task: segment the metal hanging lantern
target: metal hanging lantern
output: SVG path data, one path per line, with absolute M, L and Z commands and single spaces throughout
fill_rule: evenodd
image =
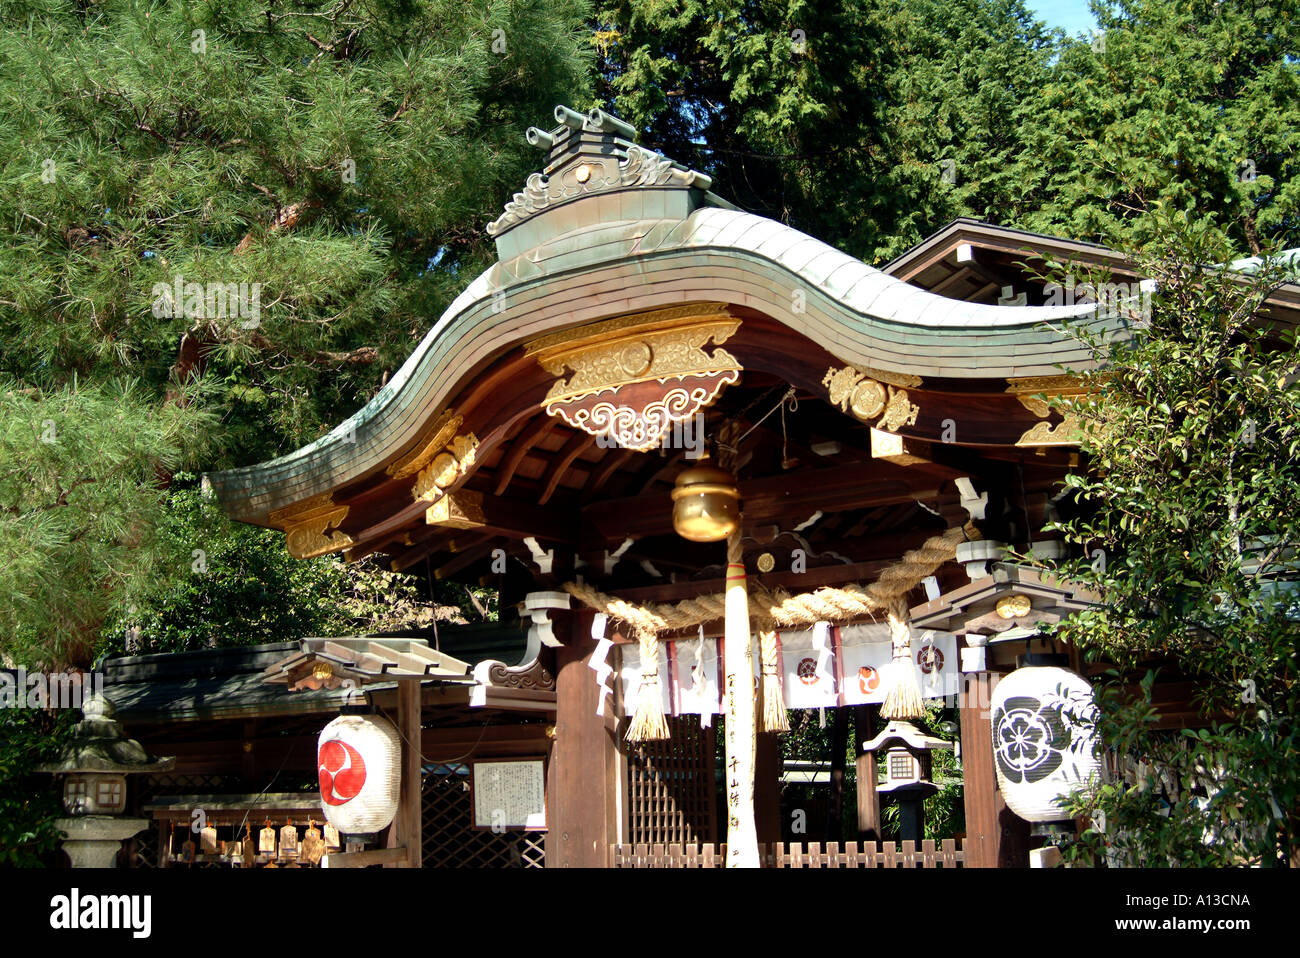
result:
M 1090 684 L 1071 670 L 1055 666 L 1032 665 L 1020 668 L 1001 679 L 994 690 L 991 704 L 993 745 L 998 783 L 1008 807 L 1018 816 L 1036 825 L 1036 832 L 1051 831 L 1047 823 L 1069 821 L 1060 801 L 1080 786 L 1089 787 L 1096 781 L 1100 771 L 1095 724 L 1096 709 Z
M 734 477 L 726 471 L 706 462 L 684 470 L 678 477 L 672 492 L 674 529 L 682 537 L 695 542 L 714 542 L 724 540 L 739 526 L 740 518 L 739 492 Z
M 397 812 L 400 792 L 401 756 L 400 738 L 394 725 L 384 718 L 371 715 L 345 714 L 334 719 L 321 732 L 318 741 L 318 776 L 323 810 L 328 821 L 342 834 L 365 835 L 379 831 L 391 823 Z

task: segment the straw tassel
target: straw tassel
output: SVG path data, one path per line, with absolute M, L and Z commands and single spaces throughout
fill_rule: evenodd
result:
M 761 684 L 762 708 L 760 715 L 762 732 L 780 732 L 789 731 L 790 727 L 784 701 L 777 632 L 773 630 L 764 630 L 759 633 L 762 682 Z
M 926 715 L 915 667 L 911 659 L 910 646 L 911 630 L 906 608 L 900 604 L 889 608 L 888 619 L 892 643 L 892 685 L 881 711 L 881 716 L 890 719 L 905 719 L 922 718 Z
M 625 737 L 627 741 L 638 742 L 670 739 L 670 731 L 663 712 L 661 694 L 659 686 L 659 643 L 655 633 L 641 629 L 638 634 L 641 662 L 641 679 L 634 715 Z

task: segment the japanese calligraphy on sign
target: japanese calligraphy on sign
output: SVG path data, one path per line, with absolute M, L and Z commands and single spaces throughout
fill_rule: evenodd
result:
M 497 761 L 487 760 L 471 762 L 471 781 L 474 811 L 474 827 L 498 830 L 544 830 L 547 826 L 546 815 L 544 763 L 542 759 Z

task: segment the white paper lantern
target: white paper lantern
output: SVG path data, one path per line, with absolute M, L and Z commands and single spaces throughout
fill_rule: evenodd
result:
M 1057 801 L 1081 785 L 1091 785 L 1100 771 L 1094 724 L 1095 712 L 1091 686 L 1077 674 L 1063 668 L 1034 666 L 1019 669 L 1000 679 L 992 696 L 991 719 L 996 775 L 1006 804 L 1016 815 L 1030 822 L 1053 822 L 1070 818 Z
M 400 737 L 392 723 L 380 717 L 368 715 L 342 715 L 330 722 L 321 732 L 318 741 L 318 774 L 323 810 L 328 821 L 342 834 L 368 834 L 378 831 L 391 823 L 397 811 L 400 791 L 401 758 Z

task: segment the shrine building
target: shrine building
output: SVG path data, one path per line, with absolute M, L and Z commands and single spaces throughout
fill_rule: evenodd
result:
M 206 477 L 230 518 L 281 531 L 292 556 L 380 557 L 387 568 L 499 590 L 500 624 L 340 640 L 310 639 L 234 653 L 192 653 L 211 667 L 212 696 L 169 707 L 161 687 L 177 657 L 139 657 L 109 663 L 109 689 L 131 734 L 200 773 L 206 752 L 183 742 L 221 740 L 222 770 L 262 782 L 300 741 L 290 768 L 316 771 L 315 732 L 363 698 L 395 721 L 402 740 L 402 796 L 393 826 L 358 854 L 357 863 L 457 864 L 438 848 L 505 832 L 520 839 L 513 863 L 592 867 L 674 864 L 784 865 L 801 863 L 1026 866 L 1039 837 L 1007 804 L 997 770 L 994 685 L 1028 653 L 1088 676 L 1076 652 L 1042 637 L 1042 629 L 1091 601 L 1042 565 L 1070 552 L 1044 527 L 1070 510 L 1060 483 L 1080 463 L 1077 434 L 1050 399 L 1080 392 L 1075 374 L 1092 362 L 1073 330 L 1123 337 L 1132 319 L 1128 301 L 1105 311 L 1045 288 L 1027 262 L 1042 257 L 1105 268 L 1142 291 L 1124 258 L 1105 248 L 960 219 L 879 270 L 781 223 L 742 211 L 711 191 L 710 178 L 636 144 L 632 128 L 598 109 L 584 115 L 558 106 L 554 127 L 527 131 L 543 162 L 488 228 L 498 260 L 463 289 L 374 399 L 327 435 L 278 459 Z M 835 793 L 856 810 L 857 832 L 790 834 L 778 744 L 789 709 L 813 710 L 842 735 L 853 715 L 857 793 Z M 922 726 L 934 703 L 958 715 L 966 830 L 949 841 L 882 842 L 882 800 L 930 794 L 930 753 L 958 736 Z M 508 786 L 509 795 L 458 808 L 455 828 L 438 827 L 431 793 L 465 781 L 465 803 Z M 1170 727 L 1195 721 L 1186 684 L 1163 674 L 1155 696 Z M 302 796 L 278 795 L 266 818 L 306 817 Z M 1277 315 L 1300 316 L 1300 289 L 1286 286 L 1269 303 Z M 154 802 L 158 822 L 178 822 L 193 797 Z

